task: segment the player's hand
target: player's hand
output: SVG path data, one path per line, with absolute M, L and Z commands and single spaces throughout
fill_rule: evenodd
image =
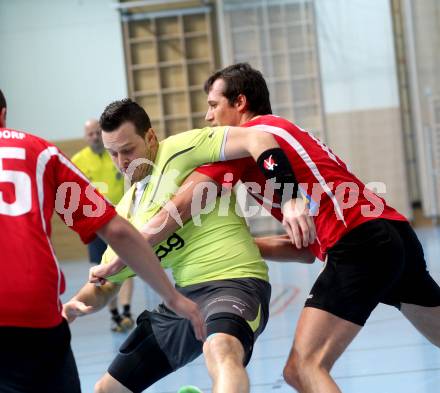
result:
M 196 338 L 200 341 L 205 341 L 207 333 L 206 332 L 206 325 L 203 317 L 197 304 L 191 300 L 181 294 L 177 292 L 177 296 L 176 296 L 171 300 L 166 302 L 166 305 L 177 314 L 181 316 L 190 320 L 194 329 L 195 334 Z
M 316 231 L 313 217 L 311 217 L 307 202 L 301 198 L 296 198 L 286 202 L 283 206 L 283 226 L 288 234 L 290 239 L 295 246 L 299 249 L 303 247 L 307 247 L 315 241 L 316 237 Z
M 94 266 L 89 269 L 89 282 L 98 285 L 104 285 L 106 281 L 106 277 L 113 275 L 117 273 L 126 266 L 120 258 L 115 258 L 111 263 L 107 264 L 102 264 Z
M 63 305 L 62 316 L 69 322 L 67 323 L 72 323 L 77 317 L 86 315 L 92 313 L 94 310 L 92 306 L 87 306 L 82 302 L 75 300 L 71 300 Z
M 106 270 L 101 269 L 99 264 L 99 266 L 94 266 L 89 269 L 89 276 L 88 278 L 89 282 L 98 286 L 100 285 L 104 285 L 107 281 L 104 276 L 105 276 Z

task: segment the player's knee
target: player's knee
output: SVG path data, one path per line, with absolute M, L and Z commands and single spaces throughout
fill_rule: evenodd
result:
M 301 385 L 300 384 L 300 379 L 296 369 L 292 367 L 289 367 L 286 365 L 283 370 L 283 377 L 286 383 L 292 387 L 297 390 L 300 390 Z
M 254 334 L 248 323 L 242 318 L 236 315 L 227 313 L 218 313 L 208 317 L 207 324 L 208 338 L 205 343 L 204 348 L 205 356 L 209 356 L 213 359 L 218 359 L 226 355 L 230 359 L 233 357 L 240 360 L 242 365 L 246 366 L 251 358 L 254 340 Z
M 102 379 L 101 379 L 97 381 L 94 387 L 94 393 L 105 393 L 104 383 L 103 383 Z
M 285 366 L 283 370 L 283 376 L 286 382 L 291 386 L 298 390 L 301 390 L 302 382 L 305 379 L 309 379 L 310 375 L 316 375 L 318 369 L 321 370 L 326 369 L 319 354 L 303 354 L 293 349 Z
M 240 341 L 235 337 L 231 335 L 222 333 L 217 333 L 210 337 L 205 342 L 203 348 L 204 354 L 208 357 L 213 361 L 220 363 L 227 362 L 225 361 L 232 362 L 242 365 L 244 358 L 244 350 L 242 345 Z
M 283 370 L 283 377 L 287 384 L 300 391 L 301 384 L 300 382 L 301 380 L 298 356 L 294 353 L 292 353 L 289 358 Z

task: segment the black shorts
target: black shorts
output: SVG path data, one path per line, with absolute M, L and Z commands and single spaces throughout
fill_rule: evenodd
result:
M 46 329 L 10 327 L 0 327 L 0 393 L 31 393 L 36 392 L 81 393 L 80 384 L 77 369 L 70 345 L 70 331 L 67 323 L 64 319 L 61 324 L 54 328 Z
M 118 354 L 108 369 L 109 373 L 127 388 L 134 392 L 140 392 L 161 378 L 185 365 L 199 356 L 202 352 L 202 343 L 196 339 L 190 321 L 180 317 L 161 304 L 154 312 L 145 311 L 138 317 L 137 326 L 121 347 Z M 238 338 L 243 345 L 245 353 L 244 365 L 250 360 L 254 342 L 264 329 L 268 319 L 271 288 L 269 283 L 255 278 L 244 278 L 242 279 L 218 280 L 177 289 L 198 304 L 207 324 L 208 335 L 221 332 L 226 333 Z
M 322 309 L 348 321 L 363 326 L 371 313 L 378 303 L 383 303 L 395 306 L 400 309 L 401 303 L 406 303 L 429 307 L 440 306 L 440 288 L 432 278 L 427 270 L 422 247 L 414 231 L 407 222 L 377 219 L 362 224 L 341 238 L 336 245 L 329 250 L 326 264 L 311 290 L 304 306 Z
M 107 244 L 98 236 L 96 236 L 96 238 L 89 243 L 87 244 L 89 257 L 89 260 L 91 263 L 100 264 L 103 255 L 107 248 Z

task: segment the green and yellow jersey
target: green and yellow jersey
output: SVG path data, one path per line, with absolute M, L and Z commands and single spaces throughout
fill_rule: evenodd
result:
M 124 193 L 124 180 L 122 175 L 116 167 L 107 151 L 104 151 L 100 154 L 95 153 L 90 147 L 86 147 L 78 152 L 72 157 L 72 161 L 86 176 L 99 191 L 110 201 L 114 204 L 117 204 L 120 200 Z
M 166 240 L 153 247 L 164 268 L 171 268 L 176 282 L 181 287 L 214 280 L 251 277 L 268 281 L 268 270 L 248 229 L 245 220 L 235 213 L 235 196 L 231 194 L 231 200 L 227 208 L 221 207 L 218 199 L 213 204 L 211 212 L 200 217 L 201 226 L 196 218 L 189 221 Z M 197 167 L 205 163 L 220 161 L 226 127 L 215 127 L 193 130 L 170 137 L 160 143 L 153 169 L 135 213 L 131 214 L 136 186 L 130 188 L 117 206 L 118 213 L 129 220 L 138 230 L 161 209 L 171 198 L 188 175 Z M 122 271 L 109 279 L 114 282 L 120 282 L 135 274 L 126 266 Z M 109 246 L 103 257 L 102 263 L 110 263 L 116 255 Z

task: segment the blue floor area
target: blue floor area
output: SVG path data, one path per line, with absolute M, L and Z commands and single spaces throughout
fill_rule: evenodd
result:
M 332 373 L 344 393 L 434 393 L 440 391 L 440 352 L 415 330 L 399 311 L 389 306 L 379 305 L 362 330 L 336 364 Z M 273 392 L 280 393 L 295 391 L 282 380 L 282 369 L 290 348 L 296 323 L 309 290 L 322 266 L 318 261 L 313 265 L 303 265 L 295 263 L 279 263 L 269 262 L 272 287 L 271 317 L 266 329 L 255 345 L 253 356 L 248 368 L 253 393 Z M 114 333 L 110 332 L 110 318 L 107 309 L 96 314 L 78 319 L 72 325 L 72 344 L 79 370 L 83 392 L 92 392 L 94 384 L 105 371 L 127 334 Z M 190 364 L 149 388 L 146 392 L 157 393 L 176 393 L 181 385 L 196 385 L 205 393 L 211 392 L 211 383 L 202 356 Z M 423 244 L 430 271 L 433 277 L 440 283 L 440 227 L 418 229 L 418 234 Z M 62 299 L 68 300 L 86 281 L 89 265 L 86 261 L 62 263 L 69 288 Z M 133 300 L 133 312 L 138 315 L 145 307 L 154 307 L 160 299 L 138 279 Z

